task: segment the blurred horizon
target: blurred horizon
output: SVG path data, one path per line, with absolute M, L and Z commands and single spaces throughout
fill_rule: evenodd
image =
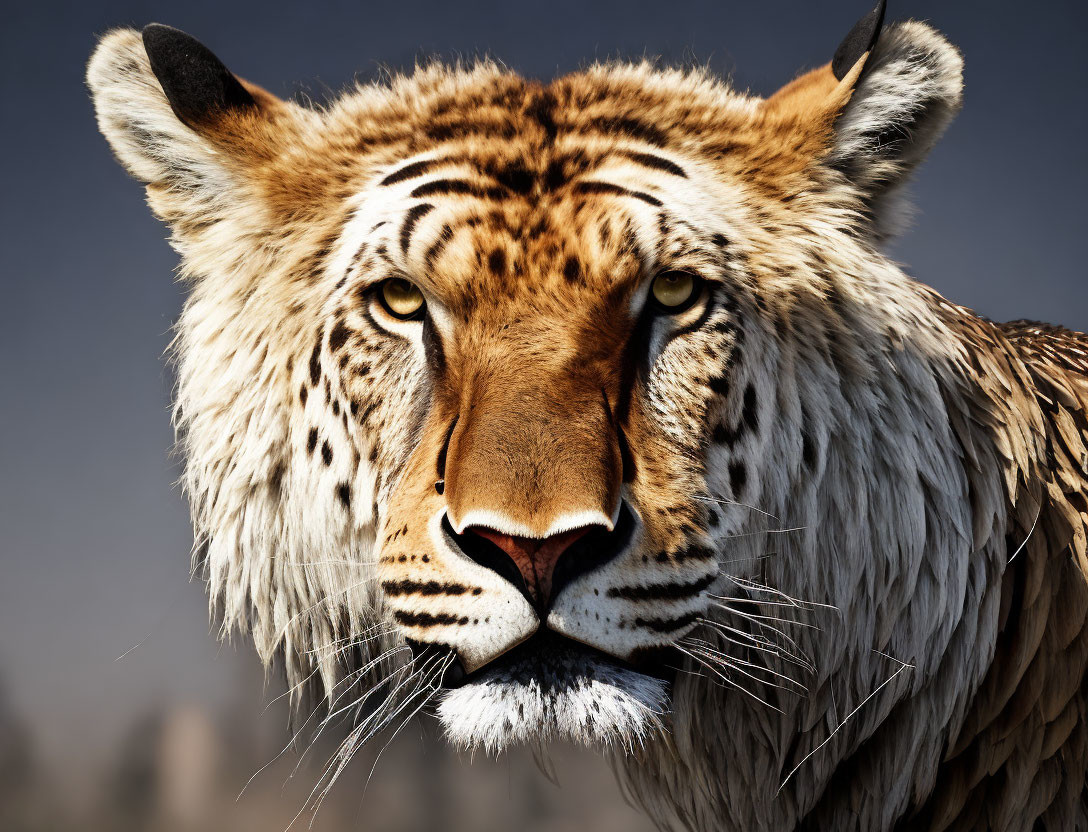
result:
M 38 756 L 31 728 L 13 710 L 0 680 L 0 827 L 9 832 L 55 832 L 77 828 L 84 832 L 264 832 L 302 827 L 317 832 L 370 828 L 375 817 L 379 828 L 441 830 L 445 832 L 504 832 L 516 828 L 532 832 L 564 832 L 590 828 L 603 832 L 650 832 L 652 825 L 624 802 L 601 760 L 582 750 L 559 745 L 551 750 L 543 772 L 527 749 L 514 749 L 499 760 L 456 753 L 435 739 L 437 724 L 428 719 L 408 726 L 396 739 L 386 733 L 360 751 L 325 797 L 317 786 L 346 731 L 332 727 L 311 742 L 312 731 L 300 732 L 296 741 L 287 729 L 287 705 L 284 701 L 255 704 L 244 697 L 217 712 L 206 703 L 159 702 L 132 717 L 94 769 L 75 779 L 59 773 Z
M 0 827 L 14 782 L 45 791 L 33 809 L 57 814 L 18 828 L 127 828 L 211 827 L 208 820 L 169 819 L 183 800 L 161 790 L 138 811 L 139 785 L 170 771 L 217 806 L 287 741 L 284 710 L 261 711 L 283 688 L 276 677 L 267 684 L 249 642 L 218 643 L 200 584 L 188 582 L 191 527 L 178 489 L 169 413 L 172 376 L 163 356 L 183 297 L 166 231 L 148 212 L 141 187 L 119 167 L 96 128 L 82 73 L 98 36 L 113 27 L 160 21 L 188 31 L 214 50 L 232 70 L 281 96 L 325 94 L 380 75 L 380 66 L 410 69 L 417 57 L 491 55 L 530 76 L 549 78 L 599 58 L 659 56 L 667 63 L 698 63 L 766 96 L 800 72 L 825 62 L 870 0 L 739 2 L 503 2 L 378 4 L 323 0 L 314 3 L 106 0 L 96 3 L 4 4 L 0 81 L 5 107 L 2 165 L 0 360 L 6 390 L 0 398 L 0 729 Z M 887 19 L 926 18 L 963 50 L 966 61 L 965 108 L 914 180 L 914 227 L 890 248 L 911 275 L 992 319 L 1033 318 L 1088 330 L 1084 192 L 1088 192 L 1088 93 L 1083 66 L 1088 44 L 1088 4 L 1054 0 L 1026 9 L 1007 0 L 891 0 Z M 495 778 L 508 785 L 509 812 L 495 817 L 528 830 L 572 828 L 590 811 L 600 825 L 637 824 L 602 762 L 589 753 L 562 750 L 564 766 L 576 775 L 562 792 L 549 785 L 520 751 L 505 762 L 464 764 L 439 742 L 421 741 L 414 723 L 388 752 L 368 792 L 396 828 L 431 828 L 442 807 L 421 808 L 407 787 L 414 776 L 438 778 L 446 807 L 459 806 L 459 794 L 498 794 Z M 293 780 L 286 796 L 259 778 L 259 803 L 278 824 L 320 774 L 310 769 Z M 366 758 L 334 792 L 336 828 L 358 828 L 358 796 L 369 772 Z M 223 777 L 204 783 L 193 760 L 216 760 Z M 247 829 L 245 800 L 219 819 Z M 170 738 L 192 735 L 195 747 Z

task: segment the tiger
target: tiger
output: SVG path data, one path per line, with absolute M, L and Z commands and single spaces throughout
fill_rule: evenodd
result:
M 283 100 L 235 74 L 189 34 L 158 24 L 104 34 L 86 71 L 99 126 L 120 163 L 145 186 L 150 210 L 168 226 L 187 293 L 172 346 L 178 384 L 173 415 L 194 531 L 193 563 L 223 634 L 247 633 L 264 663 L 281 663 L 295 701 L 309 695 L 355 717 L 329 781 L 361 745 L 422 712 L 435 716 L 453 746 L 490 753 L 566 740 L 596 748 L 613 763 L 624 792 L 660 827 L 695 830 L 1088 830 L 1088 636 L 1088 335 L 1034 322 L 993 323 L 909 277 L 886 253 L 910 214 L 904 185 L 962 106 L 962 56 L 934 27 L 915 21 L 886 24 L 882 1 L 852 28 L 831 59 L 765 98 L 738 91 L 706 69 L 613 60 L 540 82 L 484 58 L 448 66 L 436 61 L 353 88 L 324 104 Z

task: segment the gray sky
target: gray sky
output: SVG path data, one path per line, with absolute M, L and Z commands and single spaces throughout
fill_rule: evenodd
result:
M 81 75 L 96 36 L 112 26 L 167 22 L 201 38 L 235 71 L 283 96 L 303 91 L 318 99 L 358 77 L 373 78 L 379 65 L 409 68 L 416 57 L 491 54 L 530 76 L 548 78 L 599 57 L 649 55 L 708 64 L 741 87 L 768 94 L 798 72 L 829 60 L 839 40 L 866 10 L 867 0 L 607 2 L 308 2 L 175 2 L 17 3 L 5 1 L 0 46 L 3 109 L 0 332 L 0 664 L 18 707 L 32 717 L 48 753 L 93 760 L 128 717 L 155 702 L 190 700 L 214 703 L 261 693 L 245 646 L 220 649 L 210 635 L 202 591 L 187 584 L 190 535 L 185 505 L 172 484 L 179 471 L 168 457 L 170 375 L 161 357 L 183 296 L 171 277 L 176 261 L 139 188 L 114 161 L 95 127 Z M 1088 329 L 1085 231 L 1088 5 L 1077 2 L 891 0 L 888 19 L 928 18 L 964 50 L 967 68 L 966 108 L 916 179 L 917 221 L 894 251 L 909 272 L 993 319 L 1032 317 Z

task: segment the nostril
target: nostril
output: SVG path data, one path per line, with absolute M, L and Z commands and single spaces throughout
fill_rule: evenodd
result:
M 530 602 L 529 589 L 521 572 L 505 551 L 484 537 L 473 533 L 469 529 L 460 534 L 454 530 L 447 516 L 442 519 L 443 531 L 456 548 L 472 560 L 497 574 L 518 589 Z
M 467 532 L 482 537 L 503 551 L 517 568 L 534 603 L 539 606 L 552 597 L 553 573 L 557 563 L 567 549 L 593 530 L 604 527 L 598 526 L 585 526 L 544 538 L 521 537 L 500 532 L 484 526 L 469 527 Z
M 635 532 L 636 522 L 634 514 L 624 500 L 621 505 L 614 528 L 609 530 L 602 526 L 596 526 L 563 552 L 553 570 L 551 585 L 551 598 L 556 597 L 568 585 L 583 575 L 603 566 L 615 558 L 628 548 Z
M 633 515 L 624 503 L 616 527 L 611 530 L 602 525 L 588 525 L 544 538 L 518 537 L 484 526 L 471 526 L 462 533 L 455 532 L 446 517 L 442 522 L 446 533 L 462 552 L 481 565 L 494 571 L 516 587 L 538 611 L 543 612 L 563 588 L 580 576 L 604 564 L 620 553 L 629 543 L 635 525 Z

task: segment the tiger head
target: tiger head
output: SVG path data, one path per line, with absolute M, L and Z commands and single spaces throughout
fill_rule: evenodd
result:
M 106 34 L 87 73 L 101 128 L 124 165 L 146 184 L 151 207 L 170 227 L 190 292 L 177 328 L 179 440 L 197 537 L 196 559 L 226 628 L 247 627 L 264 659 L 284 656 L 292 684 L 317 677 L 330 701 L 365 701 L 372 728 L 439 693 L 438 715 L 456 743 L 489 748 L 559 738 L 633 746 L 693 705 L 690 669 L 740 644 L 748 657 L 771 649 L 747 621 L 722 622 L 722 599 L 773 603 L 775 586 L 848 608 L 850 587 L 831 583 L 810 557 L 815 530 L 773 548 L 774 534 L 817 510 L 821 483 L 849 477 L 836 444 L 846 406 L 882 349 L 920 336 L 921 305 L 903 297 L 903 277 L 876 249 L 896 224 L 898 188 L 959 107 L 960 61 L 956 51 L 924 24 L 882 27 L 880 7 L 860 22 L 831 61 L 765 99 L 738 93 L 705 72 L 662 69 L 647 63 L 598 65 L 544 84 L 486 62 L 455 68 L 431 65 L 385 83 L 360 86 L 322 109 L 286 102 L 235 76 L 193 38 L 161 25 Z M 728 683 L 743 688 L 743 678 L 714 665 Z

